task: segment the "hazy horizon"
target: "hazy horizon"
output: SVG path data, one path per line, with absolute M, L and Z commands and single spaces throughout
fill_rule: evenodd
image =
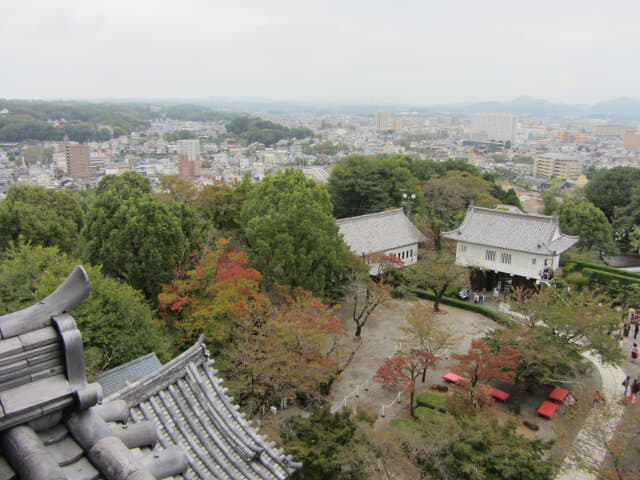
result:
M 275 102 L 282 103 L 433 106 L 486 101 L 508 101 L 524 96 L 570 105 L 591 104 L 621 97 L 640 98 L 640 51 L 635 20 L 640 17 L 640 3 L 615 0 L 604 6 L 598 1 L 540 1 L 534 6 L 504 1 L 465 2 L 401 1 L 392 4 L 378 1 L 318 2 L 281 0 L 236 2 L 193 0 L 178 4 L 161 0 L 97 2 L 24 0 L 5 6 L 0 41 L 0 97 L 30 99 L 116 100 L 121 99 L 166 99 Z

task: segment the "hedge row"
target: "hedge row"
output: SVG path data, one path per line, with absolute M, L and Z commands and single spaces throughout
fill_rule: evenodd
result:
M 635 282 L 640 282 L 640 273 L 627 271 L 617 268 L 605 265 L 596 264 L 594 263 L 576 260 L 572 260 L 568 263 L 573 263 L 577 265 L 581 270 L 590 270 L 588 271 L 596 270 L 610 273 L 618 276 L 631 278 L 635 280 Z
M 587 275 L 591 278 L 603 283 L 608 283 L 612 281 L 616 281 L 621 284 L 630 285 L 636 284 L 640 284 L 640 278 L 634 278 L 627 276 L 621 275 L 614 273 L 609 273 L 608 271 L 598 270 L 590 268 L 583 268 L 582 272 Z
M 513 320 L 493 310 L 482 305 L 469 302 L 459 299 L 446 296 L 442 296 L 441 303 L 463 309 L 476 312 L 488 317 L 500 324 L 507 326 L 513 326 Z M 435 295 L 426 291 L 410 287 L 405 287 L 405 290 L 421 298 L 431 300 L 435 300 Z

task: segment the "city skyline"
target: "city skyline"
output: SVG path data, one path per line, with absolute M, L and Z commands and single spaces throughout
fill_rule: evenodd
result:
M 640 53 L 635 24 L 640 12 L 639 4 L 617 0 L 605 5 L 591 1 L 540 2 L 535 9 L 504 1 L 488 1 L 479 3 L 397 2 L 393 4 L 355 1 L 319 4 L 281 0 L 270 2 L 191 1 L 180 5 L 163 1 L 97 3 L 69 0 L 53 3 L 30 0 L 10 4 L 4 10 L 5 25 L 0 34 L 1 98 L 246 98 L 288 102 L 439 105 L 458 102 L 505 101 L 524 95 L 567 104 L 589 104 L 624 96 L 640 98 L 640 70 L 635 61 Z

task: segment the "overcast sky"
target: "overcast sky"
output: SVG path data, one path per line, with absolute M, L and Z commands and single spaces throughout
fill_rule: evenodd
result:
M 343 103 L 435 105 L 454 102 L 511 99 L 523 95 L 570 103 L 592 103 L 621 96 L 640 97 L 640 1 L 509 0 L 505 1 L 463 0 L 356 0 L 294 0 L 232 1 L 208 0 L 19 0 L 3 2 L 0 25 L 0 98 L 233 98 Z

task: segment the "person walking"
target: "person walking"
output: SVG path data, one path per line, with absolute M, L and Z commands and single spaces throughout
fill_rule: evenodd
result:
M 636 359 L 638 358 L 638 347 L 637 343 L 634 343 L 631 349 L 631 359 L 635 360 Z
M 623 382 L 622 381 L 622 386 L 624 386 L 624 392 L 623 397 L 626 398 L 630 387 L 631 381 L 630 376 L 627 376 Z
M 631 394 L 629 398 L 630 398 L 632 404 L 635 404 L 636 399 L 636 395 L 640 389 L 640 381 L 639 383 L 637 379 L 635 379 L 632 384 L 631 389 Z
M 634 339 L 637 339 L 637 337 L 640 325 L 640 314 L 634 313 L 633 317 L 632 322 L 634 325 Z

